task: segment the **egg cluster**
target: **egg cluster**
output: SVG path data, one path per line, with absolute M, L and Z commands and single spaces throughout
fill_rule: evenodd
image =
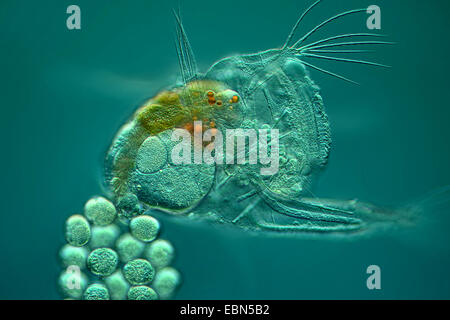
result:
M 59 278 L 58 285 L 62 296 L 67 299 L 106 300 L 146 300 L 169 299 L 173 296 L 181 281 L 179 272 L 170 266 L 175 256 L 174 248 L 170 242 L 159 238 L 160 224 L 157 219 L 140 211 L 137 205 L 130 205 L 132 201 L 124 203 L 118 203 L 119 208 L 104 197 L 96 197 L 91 199 L 84 205 L 84 215 L 73 215 L 67 219 L 65 227 L 66 244 L 60 249 L 59 256 L 61 265 L 64 269 Z

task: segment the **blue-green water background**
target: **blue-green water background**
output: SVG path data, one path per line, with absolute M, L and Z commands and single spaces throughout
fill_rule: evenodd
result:
M 63 223 L 69 215 L 81 212 L 84 202 L 101 191 L 100 180 L 103 154 L 118 128 L 140 102 L 173 82 L 178 72 L 174 43 L 174 23 L 171 9 L 177 6 L 176 1 L 2 1 L 0 5 L 0 62 L 1 144 L 0 299 L 58 299 L 55 283 L 60 269 L 55 255 L 63 242 Z M 387 1 L 324 1 L 305 21 L 304 32 L 323 19 L 343 10 L 378 4 L 382 11 L 382 32 L 398 43 L 395 47 L 380 48 L 368 57 L 393 66 L 389 71 L 334 62 L 317 64 L 349 76 L 363 85 L 354 86 L 313 71 L 312 76 L 320 86 L 332 127 L 334 145 L 329 166 L 318 183 L 316 194 L 336 198 L 358 198 L 381 204 L 404 203 L 450 182 L 449 119 L 449 59 L 448 15 L 450 3 L 446 1 Z M 369 299 L 450 298 L 450 241 L 448 233 L 450 209 L 430 213 L 431 224 L 420 225 L 407 232 L 389 232 L 355 240 L 257 237 L 226 230 L 222 232 L 207 226 L 186 224 L 171 220 L 163 221 L 163 235 L 173 242 L 178 252 L 176 264 L 185 280 L 177 298 L 208 299 L 252 298 L 261 299 L 346 298 Z M 300 13 L 312 1 L 254 1 L 182 1 L 181 6 L 185 25 L 202 71 L 223 56 L 238 53 L 249 53 L 280 46 Z M 315 40 L 344 32 L 365 31 L 365 14 L 335 23 Z M 71 4 L 80 5 L 82 14 L 82 31 L 69 31 L 66 27 L 66 7 Z M 382 291 L 369 291 L 366 287 L 366 266 L 378 264 L 382 271 Z

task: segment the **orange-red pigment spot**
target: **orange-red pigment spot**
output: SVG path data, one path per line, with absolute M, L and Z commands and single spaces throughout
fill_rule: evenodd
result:
M 209 144 L 206 146 L 206 148 L 209 152 L 210 151 L 214 150 L 214 146 L 215 146 L 213 142 Z
M 193 130 L 193 123 L 186 123 L 184 126 L 184 128 L 188 131 L 192 132 Z
M 203 130 L 203 126 L 201 125 L 194 125 L 194 133 L 201 133 Z
M 212 105 L 216 103 L 216 99 L 212 96 L 208 98 L 208 102 L 211 106 Z

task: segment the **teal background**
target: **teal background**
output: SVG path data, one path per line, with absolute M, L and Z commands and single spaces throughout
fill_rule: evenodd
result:
M 141 101 L 174 82 L 178 72 L 174 41 L 174 23 L 171 8 L 178 6 L 176 1 L 4 1 L 0 5 L 0 65 L 1 141 L 0 299 L 57 299 L 56 281 L 60 268 L 55 254 L 64 242 L 63 227 L 66 218 L 81 211 L 85 201 L 102 191 L 100 182 L 103 156 L 116 131 Z M 308 61 L 348 76 L 362 84 L 356 87 L 312 70 L 311 76 L 320 85 L 332 127 L 334 145 L 329 166 L 318 183 L 316 195 L 339 198 L 359 198 L 379 204 L 395 205 L 407 202 L 450 182 L 449 80 L 448 1 L 387 1 L 325 1 L 306 18 L 303 33 L 324 19 L 344 10 L 378 4 L 382 11 L 382 31 L 398 44 L 388 48 L 377 47 L 367 58 L 394 66 L 388 70 L 336 62 Z M 175 244 L 178 254 L 175 265 L 183 274 L 184 282 L 177 299 L 450 299 L 449 205 L 427 213 L 427 218 L 412 229 L 385 232 L 356 239 L 258 236 L 172 219 L 163 219 L 163 235 Z M 201 69 L 230 54 L 255 52 L 282 45 L 296 19 L 312 1 L 181 1 L 184 23 Z M 363 14 L 334 23 L 316 36 L 316 40 L 343 32 L 367 31 Z M 366 287 L 366 267 L 372 264 L 380 265 L 382 273 L 382 291 L 369 291 Z M 66 7 L 71 4 L 79 4 L 82 14 L 82 30 L 70 31 L 66 28 Z

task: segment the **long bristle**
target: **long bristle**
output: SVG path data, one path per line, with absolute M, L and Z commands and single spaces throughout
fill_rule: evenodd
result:
M 304 57 L 308 57 L 320 59 L 329 60 L 333 61 L 344 62 L 360 64 L 375 66 L 380 67 L 389 68 L 390 66 L 385 65 L 373 62 L 361 60 L 350 59 L 333 57 L 326 56 L 313 54 L 305 53 L 300 56 Z
M 365 9 L 353 9 L 355 10 L 350 10 L 339 14 L 332 17 L 324 21 L 315 27 L 309 32 L 295 43 L 292 47 L 294 48 L 298 46 L 298 45 L 302 43 L 318 30 L 328 24 L 338 19 L 349 15 L 352 14 L 362 12 L 367 10 Z
M 282 48 L 283 49 L 284 49 L 288 46 L 298 27 L 303 19 L 315 6 L 321 2 L 321 0 L 318 0 L 314 3 L 307 9 L 303 13 L 297 21 L 293 28 L 292 29 L 287 39 Z
M 198 73 L 195 58 L 190 44 L 182 23 L 181 19 L 180 14 L 172 10 L 175 17 L 176 22 L 177 44 L 176 42 L 177 51 L 182 77 L 184 83 L 188 82 L 196 78 Z
M 321 68 L 304 61 L 302 61 L 302 63 L 316 70 L 329 75 L 345 81 L 354 84 L 359 85 L 359 83 L 337 74 Z

